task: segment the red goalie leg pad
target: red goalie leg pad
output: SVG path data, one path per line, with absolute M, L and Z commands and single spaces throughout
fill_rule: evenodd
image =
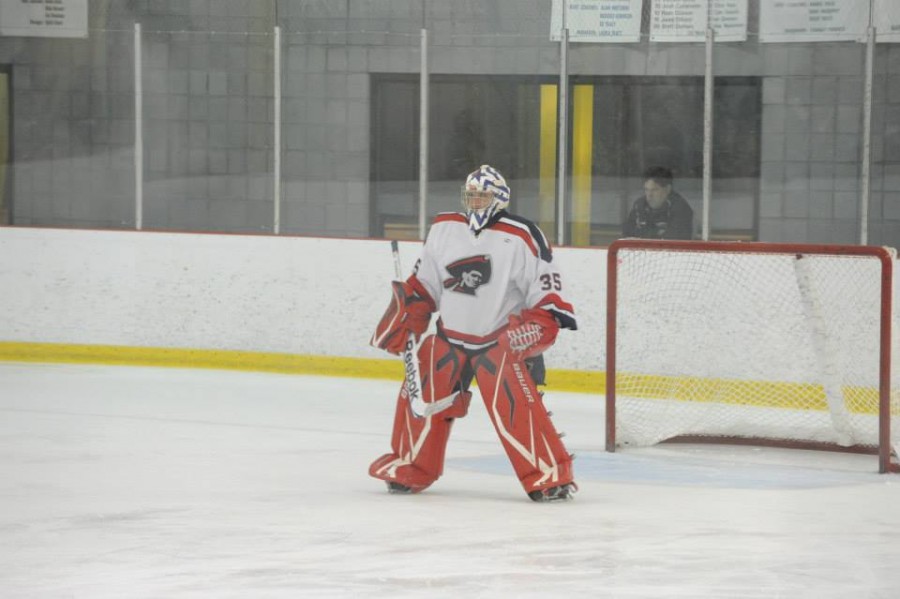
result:
M 515 471 L 526 492 L 545 489 L 573 482 L 572 460 L 553 424 L 524 362 L 499 346 L 496 346 L 475 360 L 475 376 L 489 415 Z
M 442 475 L 445 451 L 453 420 L 466 415 L 471 395 L 467 392 L 459 392 L 446 408 L 431 415 L 420 417 L 415 415 L 409 405 L 405 389 L 401 388 L 396 407 L 391 444 L 392 452 L 381 457 L 371 464 L 369 474 L 376 478 L 405 485 L 416 491 L 424 490 Z M 465 355 L 440 338 L 430 336 L 424 340 L 418 352 L 423 391 L 423 398 L 427 405 L 453 395 L 455 386 L 459 383 L 465 363 Z

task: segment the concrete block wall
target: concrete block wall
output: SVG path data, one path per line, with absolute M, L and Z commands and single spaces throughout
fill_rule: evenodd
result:
M 13 119 L 11 126 L 14 161 L 10 169 L 12 180 L 12 211 L 18 224 L 118 227 L 132 223 L 133 205 L 125 198 L 133 198 L 133 86 L 124 67 L 133 60 L 132 34 L 115 31 L 99 33 L 91 41 L 26 38 L 0 38 L 0 62 L 12 65 L 12 95 Z
M 272 228 L 273 117 L 272 27 L 279 23 L 283 35 L 282 232 L 333 236 L 367 236 L 370 230 L 370 73 L 418 73 L 420 60 L 419 37 L 423 25 L 430 31 L 429 62 L 432 74 L 558 74 L 559 48 L 549 40 L 550 3 L 545 0 L 247 0 L 135 1 L 90 0 L 90 37 L 84 40 L 0 37 L 0 64 L 13 64 L 15 162 L 12 169 L 15 224 L 125 228 L 134 226 L 133 169 L 133 23 L 141 22 L 144 32 L 144 226 L 148 228 L 264 232 Z M 715 74 L 762 77 L 761 167 L 758 235 L 765 241 L 855 242 L 858 234 L 864 45 L 856 43 L 760 44 L 754 41 L 759 2 L 750 0 L 751 41 L 716 46 Z M 876 66 L 870 242 L 898 244 L 900 234 L 900 49 L 886 43 L 877 47 Z M 702 76 L 704 68 L 703 44 L 641 44 L 572 44 L 569 55 L 571 75 Z
M 144 35 L 145 203 L 147 228 L 185 228 L 193 230 L 269 231 L 272 225 L 273 104 L 272 33 L 234 33 L 225 31 L 172 33 L 149 31 Z M 248 24 L 252 17 L 243 17 Z
M 760 239 L 771 240 L 841 243 L 856 243 L 859 238 L 859 210 L 863 99 L 864 46 L 860 44 L 818 44 L 784 46 L 757 45 L 762 61 L 763 90 L 760 215 Z

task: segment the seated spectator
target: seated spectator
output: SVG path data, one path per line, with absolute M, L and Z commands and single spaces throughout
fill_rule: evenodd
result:
M 685 199 L 677 192 L 673 190 L 673 174 L 668 168 L 656 166 L 646 170 L 644 174 L 644 195 L 635 201 L 623 226 L 623 236 L 656 239 L 691 239 L 693 232 L 693 211 Z

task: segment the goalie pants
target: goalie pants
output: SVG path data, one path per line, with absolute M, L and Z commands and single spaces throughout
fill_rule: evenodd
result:
M 397 402 L 391 443 L 392 451 L 373 462 L 368 473 L 375 478 L 398 483 L 417 491 L 427 488 L 442 475 L 446 447 L 454 419 L 466 415 L 471 395 L 466 389 L 473 375 L 477 381 L 486 409 L 517 476 L 526 492 L 548 488 L 573 482 L 572 461 L 542 402 L 541 396 L 524 361 L 511 355 L 498 346 L 471 356 L 448 343 L 445 339 L 431 335 L 424 340 L 418 351 L 424 401 L 431 403 L 457 393 L 449 408 L 431 415 L 417 417 L 411 409 L 403 386 Z

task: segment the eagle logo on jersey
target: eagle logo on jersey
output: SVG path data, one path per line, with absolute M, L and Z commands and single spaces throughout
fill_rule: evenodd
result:
M 489 283 L 491 276 L 491 266 L 490 255 L 478 255 L 458 260 L 448 265 L 446 269 L 452 276 L 443 282 L 444 288 L 454 291 L 471 295 L 475 295 L 475 291 L 479 286 Z

